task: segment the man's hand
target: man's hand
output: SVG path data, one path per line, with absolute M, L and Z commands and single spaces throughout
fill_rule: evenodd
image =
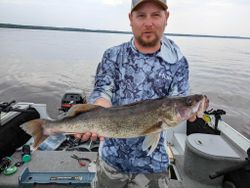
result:
M 104 137 L 100 136 L 97 135 L 99 134 L 88 132 L 82 134 L 81 133 L 77 134 L 74 134 L 75 138 L 81 139 L 82 141 L 86 141 L 90 139 L 93 141 L 96 141 L 99 136 L 99 140 L 102 141 L 104 140 Z
M 204 109 L 206 110 L 209 106 L 209 98 L 208 100 L 207 96 L 205 96 L 205 100 Z M 190 118 L 188 120 L 189 122 L 193 122 L 197 119 L 197 115 L 195 114 Z
M 93 141 L 96 141 L 99 136 L 99 140 L 102 141 L 104 140 L 104 137 L 100 136 L 96 133 L 87 132 L 85 133 L 74 134 L 75 137 L 82 140 L 82 141 L 86 141 L 90 139 Z M 102 98 L 100 98 L 96 100 L 94 104 L 95 105 L 97 105 L 107 108 L 112 106 L 111 102 L 106 99 Z

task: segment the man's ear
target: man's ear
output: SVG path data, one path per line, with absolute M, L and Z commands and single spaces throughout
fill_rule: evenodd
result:
M 166 18 L 166 22 L 165 25 L 167 25 L 170 14 L 169 11 L 166 10 L 165 14 Z
M 130 22 L 130 26 L 132 26 L 131 22 L 132 24 L 132 13 L 129 13 L 128 15 Z

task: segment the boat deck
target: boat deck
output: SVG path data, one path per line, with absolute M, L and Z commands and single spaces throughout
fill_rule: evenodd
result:
M 18 168 L 18 170 L 15 174 L 8 176 L 3 175 L 3 173 L 0 174 L 0 187 L 8 188 L 13 187 L 18 187 L 19 183 L 18 182 L 18 178 L 26 168 L 29 168 L 30 172 L 88 172 L 88 161 L 86 167 L 85 166 L 83 167 L 79 165 L 77 160 L 71 158 L 71 155 L 75 154 L 79 156 L 80 157 L 84 157 L 88 158 L 92 160 L 96 160 L 97 154 L 96 152 L 81 152 L 73 151 L 75 152 L 55 151 L 36 151 L 34 152 L 33 152 L 31 157 L 31 161 Z M 21 160 L 21 152 L 16 152 L 13 156 L 13 164 L 16 162 Z M 53 185 L 49 186 L 47 185 L 43 187 L 60 187 L 57 185 Z
M 82 167 L 78 164 L 77 160 L 71 158 L 71 155 L 75 154 L 81 157 L 86 157 L 96 161 L 97 156 L 97 152 L 79 152 L 75 151 L 71 152 L 67 151 L 68 152 L 60 151 L 35 151 L 32 155 L 32 160 L 17 169 L 19 170 L 14 174 L 10 176 L 4 176 L 2 173 L 0 176 L 0 187 L 18 187 L 18 178 L 24 170 L 28 167 L 31 172 L 88 172 L 88 162 L 86 167 Z M 183 170 L 183 166 L 184 158 L 182 155 L 175 155 L 175 164 L 179 174 L 179 180 L 170 179 L 169 184 L 169 188 L 192 188 L 196 187 L 203 188 L 215 188 L 220 187 L 205 185 L 191 179 L 187 176 Z M 16 152 L 13 156 L 13 164 L 21 159 L 21 152 Z M 52 187 L 58 187 L 57 185 L 49 186 Z

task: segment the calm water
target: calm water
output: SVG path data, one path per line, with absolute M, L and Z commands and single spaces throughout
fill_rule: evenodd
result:
M 88 97 L 93 85 L 93 79 L 97 65 L 100 60 L 105 49 L 129 40 L 131 35 L 93 33 L 30 30 L 8 29 L 0 29 L 0 101 L 8 101 L 12 100 L 45 103 L 48 105 L 48 110 L 52 117 L 58 113 L 57 109 L 60 105 L 60 100 L 64 92 L 72 88 L 83 89 Z M 191 93 L 203 93 L 207 95 L 211 101 L 210 106 L 215 109 L 220 108 L 226 110 L 227 114 L 223 119 L 248 138 L 250 138 L 250 67 L 249 63 L 250 55 L 250 40 L 208 38 L 180 37 L 170 37 L 179 45 L 190 63 L 190 75 Z

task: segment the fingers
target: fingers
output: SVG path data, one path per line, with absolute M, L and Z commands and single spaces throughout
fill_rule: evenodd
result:
M 100 141 L 104 141 L 104 137 L 102 136 L 100 136 L 99 139 Z
M 105 140 L 104 139 L 104 137 L 100 136 L 100 137 L 97 135 L 99 134 L 88 132 L 82 134 L 81 133 L 75 134 L 74 135 L 75 137 L 82 140 L 82 141 L 86 141 L 90 139 L 93 141 L 96 141 L 98 137 L 99 137 L 100 142 L 101 141 Z
M 104 137 L 100 136 L 96 133 L 92 133 L 91 137 L 89 138 L 93 141 L 95 141 L 99 138 L 100 141 L 104 141 Z
M 92 134 L 89 132 L 85 132 L 87 133 L 82 134 L 81 140 L 84 141 L 85 141 L 89 140 Z
M 206 110 L 209 106 L 209 99 L 207 99 L 205 103 L 205 108 Z
M 92 133 L 91 138 L 92 141 L 96 141 L 98 137 L 99 136 L 95 133 Z
M 73 135 L 75 136 L 74 137 L 78 139 L 81 139 L 82 135 L 83 134 L 78 133 Z
M 194 115 L 189 118 L 188 121 L 190 122 L 194 122 L 197 118 L 195 113 Z
M 85 141 L 89 140 L 92 134 L 89 132 L 85 132 L 87 133 L 80 133 L 74 134 L 74 137 L 83 141 Z
M 205 108 L 206 110 L 209 106 L 209 100 L 207 96 L 205 94 L 204 98 L 205 96 Z

